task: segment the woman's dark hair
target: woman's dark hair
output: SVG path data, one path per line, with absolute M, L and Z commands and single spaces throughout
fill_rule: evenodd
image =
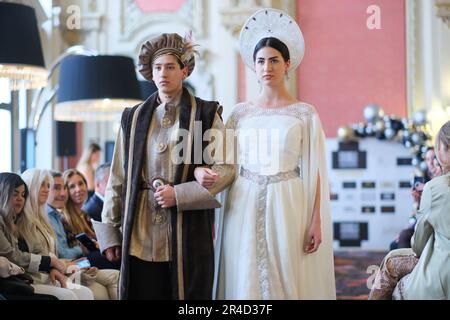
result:
M 25 201 L 28 197 L 29 193 L 28 188 L 26 184 L 19 175 L 12 173 L 5 173 L 0 173 L 0 215 L 3 219 L 5 224 L 9 231 L 15 234 L 17 232 L 14 226 L 15 222 L 15 216 L 14 212 L 12 208 L 11 200 L 15 189 L 24 184 L 25 190 Z
M 28 188 L 26 184 L 22 178 L 18 175 L 14 173 L 2 172 L 4 173 L 0 173 L 0 188 L 1 192 L 0 193 L 6 196 L 9 200 L 13 193 L 15 189 L 23 185 L 25 186 L 25 198 L 27 198 L 29 193 Z
M 276 38 L 272 37 L 267 37 L 260 40 L 255 47 L 253 55 L 253 61 L 255 62 L 258 51 L 265 47 L 270 47 L 280 52 L 285 62 L 289 61 L 290 60 L 290 56 L 288 48 L 283 42 Z

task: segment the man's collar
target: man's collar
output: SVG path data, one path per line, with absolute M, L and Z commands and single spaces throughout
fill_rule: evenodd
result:
M 175 106 L 176 107 L 180 105 L 181 99 L 183 92 L 183 86 L 181 89 L 170 101 L 166 102 L 167 105 Z M 159 106 L 160 105 L 163 104 L 158 92 L 157 102 Z

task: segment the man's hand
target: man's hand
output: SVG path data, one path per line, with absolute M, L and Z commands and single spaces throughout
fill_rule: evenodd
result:
M 60 284 L 61 288 L 65 288 L 67 287 L 65 275 L 60 272 L 56 269 L 51 269 L 49 274 L 51 282 L 54 286 L 58 281 Z
M 204 167 L 197 167 L 194 172 L 194 175 L 198 183 L 203 186 L 203 187 L 208 189 L 212 187 L 219 177 L 218 173 L 208 168 Z
M 111 247 L 105 250 L 104 253 L 108 261 L 113 262 L 119 261 L 121 258 L 121 247 L 119 246 L 113 246 L 115 247 Z
M 164 185 L 157 188 L 155 193 L 154 196 L 156 201 L 161 207 L 162 208 L 170 208 L 176 205 L 176 201 L 175 192 L 173 186 L 168 185 Z

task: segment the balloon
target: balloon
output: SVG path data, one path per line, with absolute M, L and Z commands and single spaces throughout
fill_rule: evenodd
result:
M 384 111 L 378 106 L 374 104 L 368 104 L 364 109 L 364 117 L 366 121 L 372 123 L 380 119 L 384 116 Z
M 375 131 L 379 132 L 383 132 L 385 128 L 385 122 L 380 120 L 375 123 Z
M 357 131 L 359 136 L 364 137 L 365 135 L 365 127 L 364 123 L 359 123 L 357 127 Z
M 396 133 L 395 132 L 392 128 L 386 128 L 384 132 L 385 137 L 389 140 L 395 137 Z
M 404 139 L 408 139 L 410 137 L 410 133 L 409 130 L 406 129 L 402 131 L 402 134 Z
M 421 110 L 416 112 L 415 112 L 413 116 L 413 123 L 417 126 L 425 125 L 427 121 L 427 114 L 425 110 Z
M 396 131 L 401 130 L 405 128 L 403 124 L 400 120 L 394 119 L 391 120 L 391 125 L 392 129 L 394 129 Z
M 408 119 L 406 118 L 402 118 L 401 121 L 402 124 L 405 129 L 408 128 L 410 123 Z
M 365 132 L 367 136 L 373 136 L 374 132 L 374 129 L 372 123 L 368 123 L 365 128 Z
M 417 132 L 416 132 L 411 135 L 411 139 L 412 143 L 417 144 L 415 145 L 421 144 L 422 140 L 422 139 L 421 135 Z
M 428 167 L 425 161 L 421 161 L 419 166 L 421 171 L 426 172 L 428 169 Z
M 337 134 L 339 140 L 345 142 L 350 140 L 354 137 L 353 130 L 350 126 L 339 127 Z

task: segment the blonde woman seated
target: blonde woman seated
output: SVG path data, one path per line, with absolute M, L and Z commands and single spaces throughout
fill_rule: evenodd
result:
M 435 300 L 450 299 L 450 121 L 447 121 L 440 130 L 436 139 L 436 156 L 442 168 L 443 175 L 435 178 L 428 182 L 424 187 L 418 213 L 418 222 L 413 237 L 412 249 L 400 249 L 392 251 L 385 257 L 375 279 L 374 285 L 368 299 L 431 299 Z
M 46 204 L 49 194 L 52 177 L 47 170 L 31 169 L 24 172 L 22 176 L 30 191 L 29 199 L 24 208 L 25 216 L 20 225 L 19 232 L 25 241 L 31 253 L 40 254 L 57 255 L 57 240 L 56 235 L 48 219 L 46 208 Z M 102 300 L 117 299 L 117 284 L 119 272 L 115 270 L 99 270 L 95 267 L 78 272 L 66 279 L 71 282 L 88 286 L 92 291 L 96 300 Z M 75 262 L 66 261 L 69 272 L 80 271 Z
M 17 174 L 11 173 L 0 173 L 0 256 L 4 257 L 13 263 L 25 269 L 28 274 L 34 276 L 34 281 L 33 285 L 35 293 L 52 295 L 61 300 L 93 300 L 92 292 L 88 288 L 80 286 L 72 290 L 67 289 L 64 274 L 66 267 L 65 263 L 52 255 L 46 254 L 35 254 L 19 248 L 20 235 L 19 230 L 19 226 L 25 218 L 24 209 L 25 204 L 28 197 L 28 190 L 26 184 Z M 27 242 L 21 241 L 22 248 Z

